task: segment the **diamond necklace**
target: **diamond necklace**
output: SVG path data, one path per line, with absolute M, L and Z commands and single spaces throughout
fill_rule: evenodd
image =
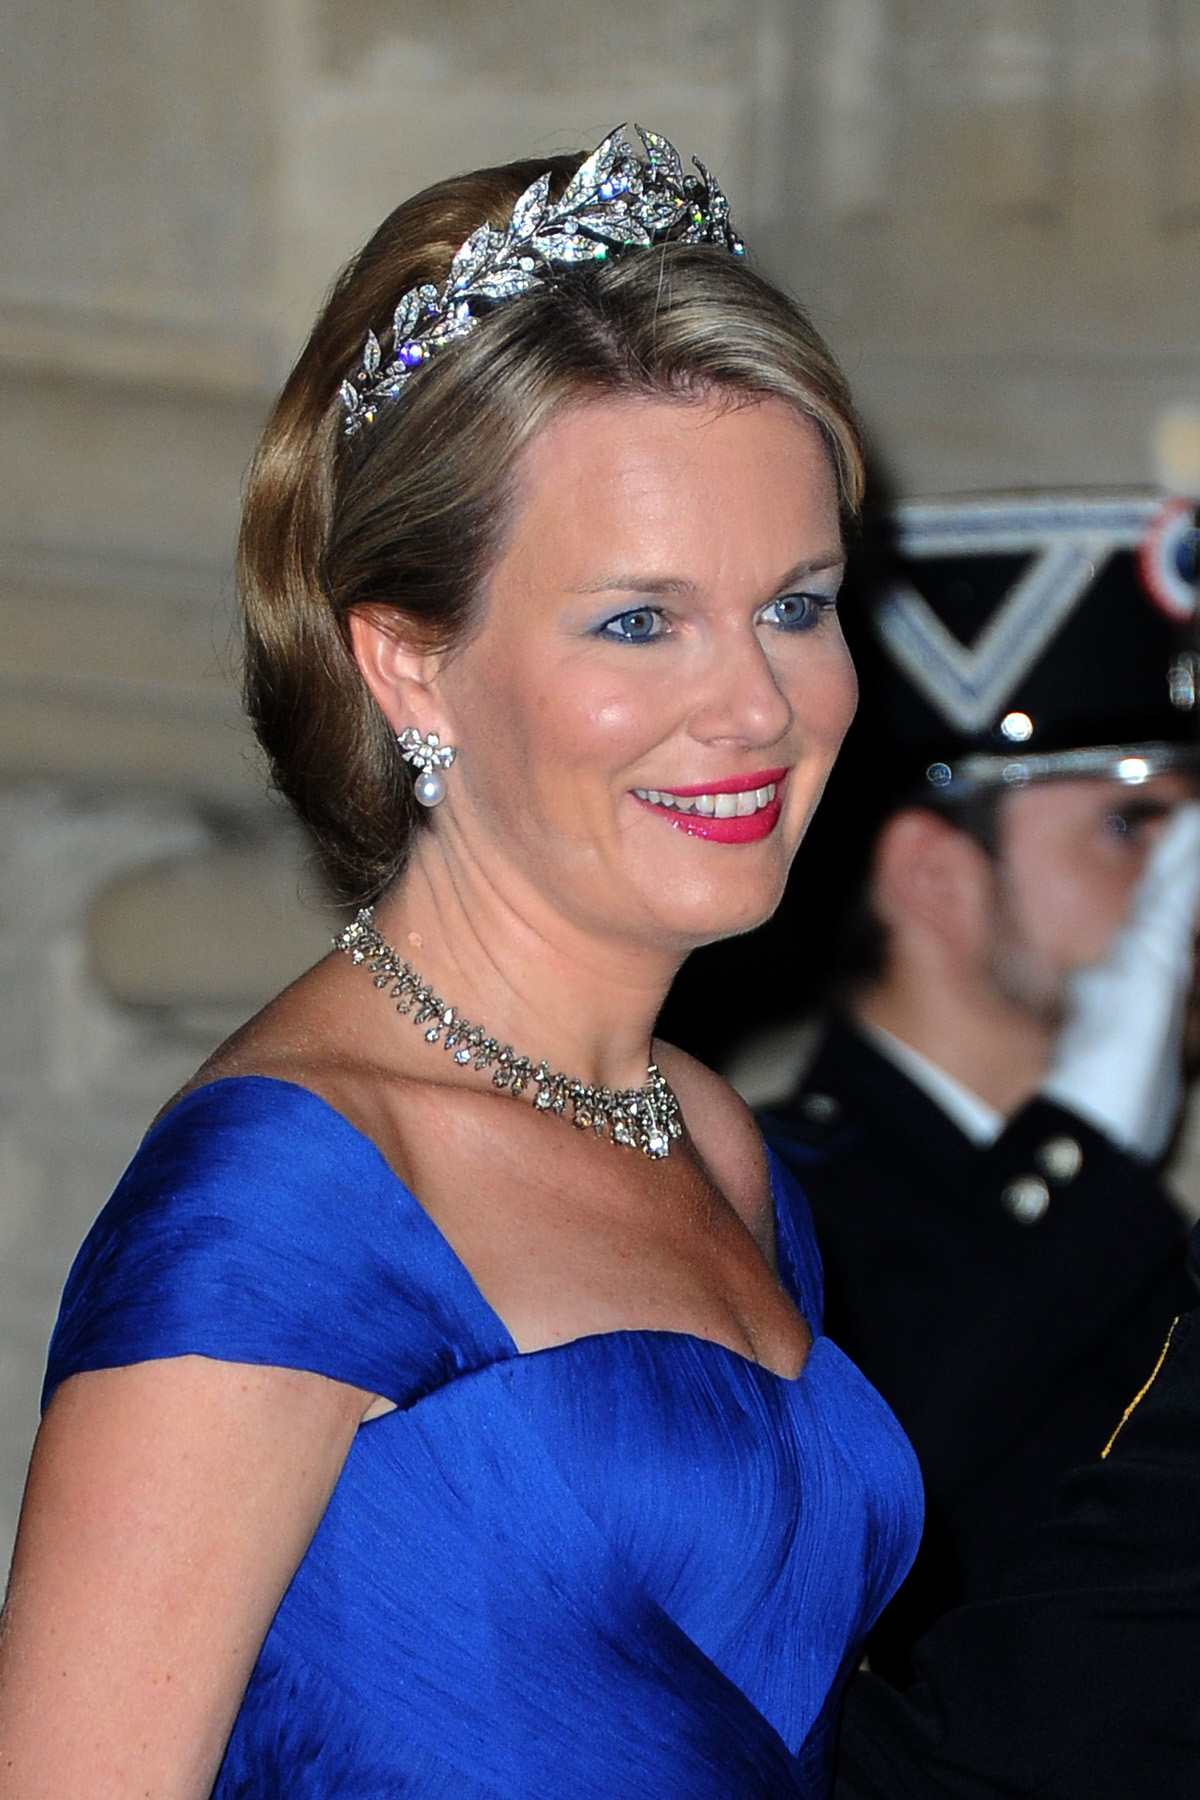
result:
M 334 947 L 346 953 L 354 964 L 365 964 L 378 990 L 390 989 L 398 1013 L 411 1016 L 429 1044 L 440 1043 L 460 1068 L 472 1064 L 477 1071 L 491 1069 L 493 1087 L 517 1096 L 534 1087 L 534 1109 L 564 1117 L 569 1105 L 575 1128 L 609 1135 L 616 1144 L 637 1149 L 654 1160 L 667 1157 L 672 1140 L 683 1134 L 677 1097 L 654 1063 L 648 1065 L 645 1086 L 617 1091 L 584 1083 L 559 1072 L 552 1073 L 544 1058 L 536 1064 L 469 1022 L 437 996 L 416 971 L 383 939 L 374 925 L 372 908 L 365 908 L 334 940 Z

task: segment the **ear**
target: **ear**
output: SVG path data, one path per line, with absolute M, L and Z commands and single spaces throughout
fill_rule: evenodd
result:
M 423 735 L 433 732 L 448 740 L 448 723 L 434 690 L 434 679 L 441 659 L 438 653 L 415 647 L 403 637 L 403 619 L 386 608 L 360 607 L 349 612 L 348 620 L 351 643 L 357 666 L 395 734 L 412 725 Z
M 995 871 L 987 854 L 973 838 L 931 810 L 909 807 L 894 815 L 884 826 L 877 841 L 873 872 L 873 900 L 878 915 L 889 931 L 901 936 L 914 930 L 936 938 L 960 954 L 973 955 L 990 941 L 995 894 Z

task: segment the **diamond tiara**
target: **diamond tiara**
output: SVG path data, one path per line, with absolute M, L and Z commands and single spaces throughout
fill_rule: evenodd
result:
M 501 231 L 482 224 L 457 250 L 443 288 L 428 283 L 406 292 L 395 311 L 387 359 L 374 331 L 368 333 L 356 378 L 340 385 L 345 432 L 351 436 L 375 420 L 380 405 L 396 398 L 408 380 L 430 356 L 465 337 L 493 307 L 549 283 L 562 270 L 607 259 L 613 253 L 650 248 L 666 240 L 691 244 L 715 244 L 740 257 L 745 247 L 731 225 L 727 198 L 700 160 L 692 159 L 699 175 L 686 174 L 677 151 L 664 137 L 635 125 L 645 156 L 632 147 L 626 125 L 611 132 L 579 168 L 556 205 L 549 202 L 550 172 L 541 175 L 515 202 L 509 224 Z

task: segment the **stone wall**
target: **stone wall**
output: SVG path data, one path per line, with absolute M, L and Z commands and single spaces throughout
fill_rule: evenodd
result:
M 715 166 L 762 261 L 805 298 L 849 367 L 883 461 L 906 492 L 984 485 L 1153 479 L 1156 422 L 1165 408 L 1200 409 L 1195 301 L 1200 219 L 1200 0 L 619 0 L 591 9 L 556 0 L 173 0 L 13 0 L 0 59 L 0 1142 L 0 1536 L 12 1527 L 54 1301 L 73 1247 L 153 1112 L 220 1035 L 321 950 L 330 924 L 299 839 L 271 804 L 238 710 L 230 571 L 240 483 L 263 412 L 335 267 L 395 201 L 436 175 L 483 161 L 592 143 L 620 118 L 648 121 Z

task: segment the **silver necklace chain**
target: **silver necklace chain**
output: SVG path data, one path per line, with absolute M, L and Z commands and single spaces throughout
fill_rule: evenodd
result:
M 648 1064 L 646 1085 L 621 1091 L 594 1086 L 551 1070 L 545 1059 L 536 1062 L 501 1044 L 481 1026 L 472 1024 L 434 993 L 413 967 L 399 956 L 374 927 L 372 909 L 366 907 L 334 940 L 335 947 L 348 955 L 353 963 L 366 966 L 378 990 L 389 989 L 397 1011 L 424 1029 L 425 1042 L 441 1045 L 458 1067 L 490 1070 L 493 1087 L 518 1097 L 532 1088 L 534 1109 L 569 1119 L 577 1129 L 608 1135 L 619 1145 L 635 1148 L 652 1159 L 665 1158 L 683 1130 L 677 1097 L 655 1064 Z

